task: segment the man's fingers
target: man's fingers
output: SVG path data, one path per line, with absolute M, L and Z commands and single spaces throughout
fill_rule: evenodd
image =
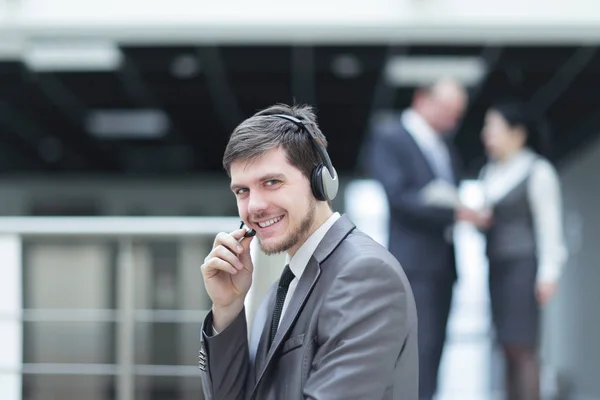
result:
M 202 267 L 203 272 L 205 276 L 209 278 L 213 276 L 220 271 L 231 274 L 237 274 L 238 270 L 234 266 L 228 262 L 224 260 L 219 258 L 213 257 L 206 262 Z
M 230 234 L 228 233 L 222 232 L 218 234 L 213 245 L 213 248 L 217 248 L 219 245 L 223 245 L 232 251 L 238 254 L 243 252 L 243 248 L 238 241 L 243 236 L 246 231 L 245 229 L 238 229 Z
M 232 236 L 238 241 L 246 234 L 247 230 L 246 228 L 242 228 L 232 232 L 231 235 Z
M 250 247 L 250 243 L 251 243 L 254 237 L 255 236 L 244 238 L 239 242 L 243 247 L 242 253 L 247 253 Z
M 217 235 L 215 239 L 213 249 L 205 259 L 202 269 L 206 277 L 211 277 L 219 271 L 235 274 L 239 270 L 246 268 L 244 262 L 248 263 L 249 253 L 249 248 L 252 238 L 242 239 L 247 230 L 242 228 L 230 233 L 222 232 Z M 241 242 L 237 241 L 242 238 Z
M 211 253 L 213 257 L 219 258 L 227 262 L 238 269 L 242 269 L 243 265 L 239 258 L 237 254 L 235 254 L 229 249 L 222 245 L 218 245 Z

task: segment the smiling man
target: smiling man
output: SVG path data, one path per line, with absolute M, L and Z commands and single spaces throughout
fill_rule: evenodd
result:
M 205 397 L 209 400 L 391 399 L 418 400 L 417 316 L 412 291 L 400 264 L 387 250 L 361 231 L 344 215 L 332 211 L 330 203 L 337 193 L 338 178 L 325 149 L 327 144 L 310 107 L 276 105 L 262 111 L 241 123 L 232 134 L 224 154 L 223 163 L 231 179 L 231 189 L 236 198 L 240 216 L 247 226 L 256 231 L 255 238 L 244 238 L 245 229 L 217 234 L 212 250 L 201 267 L 204 283 L 213 305 L 203 324 L 199 362 Z M 244 309 L 244 301 L 252 282 L 253 265 L 249 251 L 251 240 L 258 240 L 262 250 L 268 254 L 286 252 L 288 261 L 280 278 L 265 297 L 258 311 L 249 336 Z

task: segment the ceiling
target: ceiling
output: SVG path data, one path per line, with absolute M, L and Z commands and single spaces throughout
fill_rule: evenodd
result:
M 545 138 L 553 160 L 559 162 L 594 136 L 600 126 L 600 56 L 594 47 L 565 47 L 407 46 L 370 45 L 360 46 L 230 46 L 121 47 L 125 61 L 118 70 L 105 72 L 32 72 L 19 61 L 0 61 L 0 172 L 5 175 L 24 173 L 62 175 L 77 174 L 182 176 L 221 171 L 221 157 L 230 132 L 243 119 L 272 103 L 310 103 L 316 107 L 321 128 L 328 138 L 332 160 L 341 174 L 355 174 L 362 142 L 365 138 L 369 119 L 377 111 L 408 106 L 414 87 L 391 87 L 381 75 L 388 57 L 392 55 L 475 55 L 484 58 L 490 72 L 472 89 L 469 109 L 454 139 L 470 171 L 475 171 L 483 161 L 479 133 L 486 106 L 500 98 L 517 92 L 545 117 Z M 85 127 L 89 112 L 97 109 L 159 109 L 172 121 L 166 136 L 154 139 L 108 139 L 92 136 Z M 340 55 L 346 55 L 346 76 L 337 75 L 333 66 Z

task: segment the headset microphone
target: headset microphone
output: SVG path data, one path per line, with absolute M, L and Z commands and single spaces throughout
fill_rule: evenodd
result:
M 244 235 L 239 241 L 243 240 L 243 238 L 251 237 L 256 235 L 256 231 L 253 229 L 247 229 L 246 233 Z M 242 221 L 241 221 L 239 230 L 240 229 L 246 224 Z

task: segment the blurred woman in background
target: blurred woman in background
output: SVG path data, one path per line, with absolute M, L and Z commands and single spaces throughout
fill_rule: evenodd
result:
M 532 149 L 531 143 L 535 133 L 535 127 L 523 106 L 518 101 L 492 106 L 486 114 L 482 137 L 488 160 L 480 175 L 488 209 L 492 212 L 492 223 L 485 231 L 487 242 L 486 252 L 489 262 L 489 285 L 493 319 L 498 341 L 506 358 L 506 393 L 509 400 L 540 400 L 540 364 L 538 354 L 540 315 L 540 306 L 544 305 L 553 297 L 566 256 L 563 237 L 561 189 L 557 172 L 548 160 Z

